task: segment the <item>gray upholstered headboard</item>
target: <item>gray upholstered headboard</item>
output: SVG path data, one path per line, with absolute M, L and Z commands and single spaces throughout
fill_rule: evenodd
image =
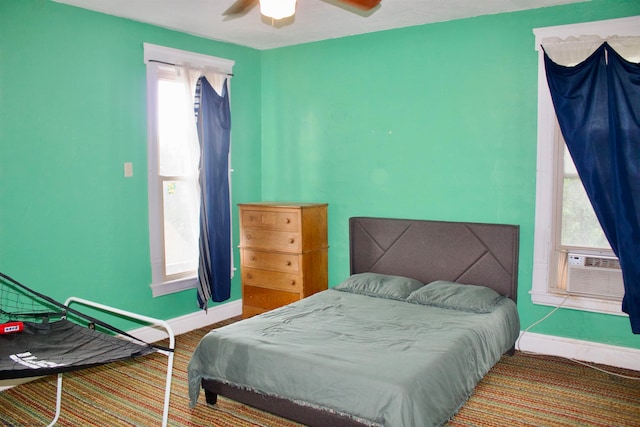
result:
M 511 225 L 433 221 L 359 217 L 354 217 L 349 220 L 350 238 L 350 254 L 351 274 L 370 272 L 410 277 L 426 283 L 436 280 L 446 280 L 467 284 L 487 286 L 516 301 L 517 297 L 518 256 L 519 244 L 519 226 Z

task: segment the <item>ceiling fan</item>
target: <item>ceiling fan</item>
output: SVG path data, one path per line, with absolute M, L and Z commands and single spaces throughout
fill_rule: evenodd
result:
M 236 0 L 222 15 L 227 16 L 242 15 L 246 13 L 259 2 L 262 14 L 273 19 L 281 19 L 291 17 L 295 12 L 296 0 Z M 382 0 L 335 0 L 335 2 L 343 4 L 366 11 L 374 9 Z

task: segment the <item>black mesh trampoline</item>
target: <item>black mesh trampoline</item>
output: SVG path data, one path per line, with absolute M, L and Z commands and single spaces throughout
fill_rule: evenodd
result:
M 58 385 L 55 417 L 50 425 L 55 425 L 60 414 L 62 383 L 62 373 L 88 368 L 159 352 L 168 357 L 164 408 L 162 425 L 167 426 L 171 379 L 175 341 L 174 335 L 169 325 L 164 321 L 79 298 L 71 297 L 61 303 L 28 287 L 5 274 L 0 273 L 0 382 L 5 386 L 24 382 L 24 378 L 34 378 L 54 374 L 58 374 Z M 170 343 L 166 347 L 148 343 L 93 316 L 88 315 L 76 309 L 77 305 L 88 307 L 97 312 L 103 312 L 134 320 L 165 331 Z

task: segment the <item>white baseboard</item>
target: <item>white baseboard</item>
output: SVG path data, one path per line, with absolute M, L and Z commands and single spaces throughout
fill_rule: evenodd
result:
M 640 350 L 632 348 L 617 346 L 573 339 L 539 334 L 529 332 L 521 333 L 517 348 L 519 350 L 541 354 L 556 356 L 593 363 L 601 364 L 633 370 L 640 371 Z
M 168 320 L 166 321 L 172 329 L 174 334 L 177 335 L 188 332 L 192 330 L 208 326 L 227 319 L 238 316 L 242 313 L 242 300 L 236 300 L 231 302 L 223 304 L 210 308 L 206 311 L 202 310 Z M 163 330 L 148 326 L 129 331 L 128 333 L 146 342 L 153 342 L 161 340 L 168 336 Z

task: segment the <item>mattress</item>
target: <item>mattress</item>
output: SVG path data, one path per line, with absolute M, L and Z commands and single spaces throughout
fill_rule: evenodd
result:
M 280 396 L 304 405 L 313 406 L 348 415 L 356 419 L 383 426 L 423 427 L 441 425 L 451 418 L 468 399 L 477 383 L 514 343 L 519 333 L 519 321 L 515 303 L 507 298 L 501 299 L 490 313 L 476 313 L 429 306 L 329 289 L 295 303 L 210 332 L 200 341 L 188 366 L 190 404 L 194 406 L 200 394 L 201 379 L 214 379 L 270 395 Z

